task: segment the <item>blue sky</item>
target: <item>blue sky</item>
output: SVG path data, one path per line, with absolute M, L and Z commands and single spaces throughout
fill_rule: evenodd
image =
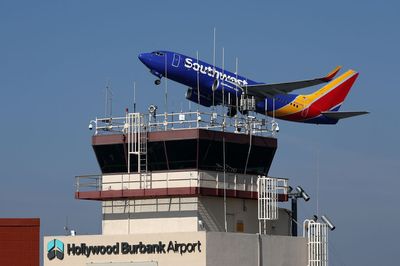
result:
M 326 213 L 337 224 L 337 230 L 331 233 L 331 265 L 363 265 L 392 264 L 397 260 L 400 214 L 395 192 L 399 186 L 400 159 L 398 134 L 400 130 L 398 114 L 400 55 L 398 1 L 246 1 L 230 1 L 225 3 L 213 1 L 0 1 L 0 110 L 2 114 L 1 130 L 0 177 L 2 181 L 2 190 L 0 194 L 0 217 L 41 217 L 43 235 L 62 234 L 66 216 L 79 233 L 100 233 L 100 203 L 74 200 L 73 176 L 100 173 L 90 143 L 91 132 L 87 130 L 88 121 L 104 114 L 104 87 L 109 80 L 114 91 L 113 114 L 123 114 L 125 107 L 131 107 L 133 95 L 132 83 L 136 80 L 138 108 L 143 111 L 153 103 L 163 106 L 163 89 L 152 84 L 154 79 L 136 57 L 139 53 L 161 49 L 176 51 L 194 57 L 198 51 L 201 59 L 212 62 L 213 27 L 217 27 L 217 64 L 221 66 L 221 48 L 225 47 L 225 66 L 234 70 L 235 57 L 239 57 L 239 73 L 255 80 L 267 82 L 282 82 L 324 75 L 338 65 L 359 71 L 360 75 L 342 108 L 344 110 L 370 110 L 370 115 L 341 121 L 337 126 L 317 126 L 280 121 L 279 148 L 270 175 L 288 177 L 293 185 L 301 184 L 312 196 L 312 200 L 299 206 L 303 217 L 317 213 L 317 201 L 321 213 Z M 188 105 L 184 98 L 185 87 L 169 81 L 169 109 Z M 317 181 L 319 175 L 319 196 L 317 200 Z

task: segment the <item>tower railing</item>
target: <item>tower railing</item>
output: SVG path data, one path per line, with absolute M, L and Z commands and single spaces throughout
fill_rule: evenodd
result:
M 148 132 L 172 130 L 190 129 L 197 128 L 232 132 L 240 134 L 245 134 L 275 136 L 277 132 L 272 120 L 255 116 L 243 115 L 234 117 L 230 117 L 213 112 L 188 111 L 190 112 L 176 112 L 156 114 L 134 113 L 127 113 L 125 117 L 115 117 L 97 118 L 91 121 L 94 125 L 95 135 L 102 134 L 128 133 L 135 129 L 135 124 L 139 119 Z
M 153 177 L 149 180 L 142 180 L 140 173 L 130 173 L 110 174 L 98 175 L 76 176 L 75 179 L 76 192 L 97 191 L 97 192 L 114 190 L 137 189 L 186 187 L 201 187 L 217 189 L 221 189 L 224 187 L 223 176 L 220 172 L 214 171 L 200 171 L 194 170 L 192 171 L 173 171 L 173 175 L 169 172 L 153 172 L 148 174 Z M 257 180 L 261 177 L 256 175 L 233 173 L 226 173 L 226 189 L 234 191 L 239 191 L 254 192 L 254 197 L 256 197 L 258 190 Z M 277 184 L 276 192 L 280 194 L 287 194 L 288 188 L 288 180 L 284 178 L 274 178 Z M 278 200 L 278 194 L 275 199 Z

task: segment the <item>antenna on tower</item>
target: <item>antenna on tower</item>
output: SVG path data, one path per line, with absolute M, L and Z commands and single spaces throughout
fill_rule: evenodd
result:
M 197 90 L 198 100 L 197 111 L 199 111 L 200 103 L 200 90 L 199 85 L 200 87 L 199 80 L 199 73 L 200 71 L 195 72 L 197 73 Z M 197 64 L 199 64 L 199 53 L 198 51 L 196 52 Z
M 235 84 L 236 106 L 236 110 L 235 119 L 235 124 L 236 126 L 238 121 L 239 103 L 238 94 L 238 90 L 237 81 Z M 238 79 L 238 57 L 236 57 L 235 63 L 236 67 L 235 69 L 236 77 L 236 82 Z
M 165 54 L 165 113 L 168 113 L 168 83 L 167 85 L 168 81 L 167 75 L 168 77 L 167 71 L 168 67 L 167 66 L 168 62 L 167 58 L 168 54 L 166 52 Z
M 224 200 L 224 227 L 226 233 L 228 231 L 227 224 L 227 204 L 226 185 L 226 154 L 225 139 L 225 135 L 223 135 L 223 176 L 224 188 L 223 192 Z M 225 103 L 224 87 L 224 83 L 222 81 L 222 111 L 224 112 L 224 111 Z M 224 47 L 222 47 L 222 77 L 224 77 Z M 223 114 L 222 130 L 225 131 L 225 113 L 224 113 Z
M 220 84 L 222 85 L 222 106 L 224 109 L 225 105 L 225 101 L 224 88 L 224 83 Z M 222 47 L 222 77 L 224 77 L 224 47 Z
M 133 112 L 136 113 L 136 82 L 133 82 Z
M 215 64 L 216 50 L 216 29 L 214 26 L 213 41 L 213 77 L 215 78 L 216 74 L 215 76 L 216 68 Z M 212 98 L 213 112 L 215 108 L 215 89 L 217 89 L 217 86 L 212 86 Z M 218 84 L 218 81 L 217 83 L 213 82 L 216 84 Z
M 105 117 L 111 117 L 112 115 L 112 106 L 113 94 L 113 90 L 111 89 L 111 85 L 110 81 L 108 81 L 106 86 L 105 93 Z
M 65 227 L 64 225 L 65 234 L 68 235 L 69 235 L 69 231 L 68 220 L 68 216 L 66 216 Z
M 68 221 L 68 216 L 66 216 L 66 222 L 64 228 L 66 237 L 67 236 L 74 236 L 76 235 L 76 231 L 72 229 L 69 228 Z

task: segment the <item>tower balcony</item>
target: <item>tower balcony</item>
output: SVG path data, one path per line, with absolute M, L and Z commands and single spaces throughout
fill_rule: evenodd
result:
M 211 196 L 222 197 L 224 196 L 233 198 L 252 199 L 256 200 L 258 198 L 257 191 L 257 183 L 258 175 L 234 173 L 228 172 L 224 173 L 220 171 L 205 171 L 196 170 L 167 171 L 140 173 L 126 173 L 97 175 L 77 176 L 75 180 L 76 189 L 75 194 L 75 198 L 85 200 L 96 200 L 100 201 L 113 200 L 176 197 Z M 288 201 L 288 180 L 284 178 L 277 178 L 278 184 L 278 201 Z

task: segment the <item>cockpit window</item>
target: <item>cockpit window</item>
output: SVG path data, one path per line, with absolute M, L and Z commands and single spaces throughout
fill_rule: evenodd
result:
M 158 56 L 164 56 L 164 53 L 160 52 L 155 52 L 151 53 L 154 54 Z

